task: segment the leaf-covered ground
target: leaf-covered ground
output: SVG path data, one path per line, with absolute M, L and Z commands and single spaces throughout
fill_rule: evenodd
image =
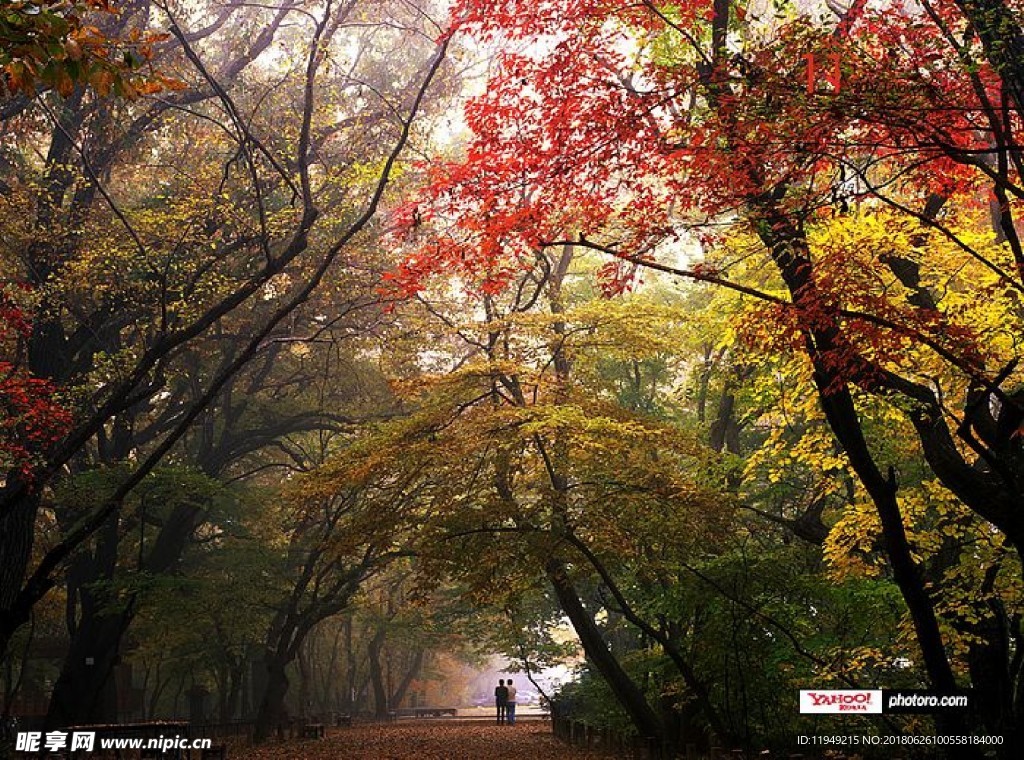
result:
M 525 760 L 565 760 L 608 757 L 574 748 L 552 736 L 549 722 L 526 722 L 511 726 L 500 726 L 488 723 L 471 723 L 436 720 L 365 725 L 330 730 L 325 740 L 297 740 L 260 747 L 232 748 L 228 756 L 250 758 L 254 760 L 354 760 L 412 760 L 484 760 L 497 757 L 507 757 Z

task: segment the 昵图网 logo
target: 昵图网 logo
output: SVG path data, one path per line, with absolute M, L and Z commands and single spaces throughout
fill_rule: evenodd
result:
M 882 712 L 882 690 L 800 690 L 800 713 L 862 713 L 869 714 Z

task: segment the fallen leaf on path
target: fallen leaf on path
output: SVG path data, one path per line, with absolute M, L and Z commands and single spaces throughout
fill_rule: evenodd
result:
M 330 729 L 326 738 L 321 740 L 295 740 L 256 747 L 240 747 L 229 750 L 230 758 L 242 757 L 249 760 L 488 760 L 496 757 L 510 757 L 522 760 L 584 760 L 611 757 L 605 754 L 574 748 L 553 736 L 550 723 L 532 722 L 510 726 L 437 720 L 359 725 L 347 728 Z

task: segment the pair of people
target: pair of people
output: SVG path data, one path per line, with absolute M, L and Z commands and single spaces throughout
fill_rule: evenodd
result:
M 497 713 L 497 724 L 507 723 L 509 725 L 514 725 L 515 721 L 515 715 L 517 692 L 516 688 L 513 683 L 512 679 L 508 679 L 506 684 L 504 679 L 499 679 L 499 683 L 495 690 L 495 698 Z

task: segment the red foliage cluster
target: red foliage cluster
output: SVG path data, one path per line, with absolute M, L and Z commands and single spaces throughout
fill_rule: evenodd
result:
M 24 312 L 6 292 L 0 290 L 0 393 L 0 468 L 4 471 L 15 469 L 21 472 L 22 477 L 31 477 L 32 468 L 39 455 L 64 435 L 71 421 L 70 413 L 55 400 L 53 384 L 43 379 L 33 377 L 15 362 L 2 357 L 14 355 L 17 343 L 28 336 L 31 326 Z
M 538 250 L 561 241 L 585 239 L 620 258 L 601 268 L 602 288 L 610 295 L 630 287 L 638 257 L 653 255 L 686 234 L 711 244 L 737 220 L 775 217 L 806 221 L 869 197 L 895 195 L 917 206 L 932 193 L 973 198 L 989 179 L 977 159 L 990 147 L 993 113 L 1001 114 L 1002 128 L 1016 133 L 1021 125 L 984 56 L 964 46 L 966 23 L 953 0 L 935 0 L 927 8 L 887 4 L 874 10 L 859 2 L 840 24 L 810 18 L 760 19 L 732 3 L 728 34 L 746 36 L 742 45 L 726 44 L 723 30 L 714 24 L 714 0 L 627 4 L 593 0 L 504 0 L 498 3 L 460 0 L 455 11 L 462 33 L 503 48 L 486 89 L 466 105 L 465 118 L 473 134 L 462 162 L 431 167 L 427 192 L 417 201 L 417 220 L 425 226 L 404 242 L 410 254 L 389 279 L 392 290 L 408 295 L 434 276 L 456 277 L 480 291 L 500 289 L 517 271 L 536 265 Z M 851 308 L 845 283 L 814 266 L 815 287 L 779 327 L 808 327 L 837 319 L 839 310 Z M 873 341 L 889 340 L 894 349 L 914 331 L 937 335 L 949 325 L 930 323 L 925 312 L 914 315 L 887 313 L 885 319 L 913 319 L 907 331 L 882 339 L 878 323 L 850 321 Z M 806 80 L 807 58 L 839 61 L 842 88 L 810 89 Z M 868 312 L 884 306 L 864 301 L 851 307 Z

